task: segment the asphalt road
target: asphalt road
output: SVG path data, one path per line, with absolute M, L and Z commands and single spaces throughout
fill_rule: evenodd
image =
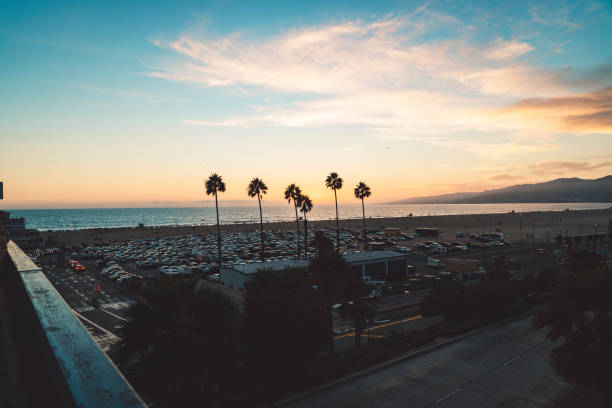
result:
M 61 266 L 56 268 L 43 267 L 43 271 L 77 316 L 104 350 L 107 351 L 119 340 L 118 331 L 126 321 L 125 311 L 133 301 L 126 295 L 112 282 L 98 276 L 96 272 L 89 269 L 83 272 L 76 273 L 67 267 Z M 101 287 L 97 307 L 92 306 L 93 286 L 97 282 Z
M 532 318 L 528 317 L 497 327 L 488 328 L 480 333 L 365 376 L 338 385 L 291 404 L 282 405 L 293 407 L 449 407 L 514 407 L 544 407 L 569 387 L 553 370 L 549 358 L 553 345 L 545 339 L 545 330 L 535 331 L 531 325 Z
M 382 298 L 376 301 L 374 305 L 376 309 L 379 314 L 387 311 L 391 311 L 395 309 L 399 309 L 413 305 L 417 305 L 422 303 L 425 297 L 431 293 L 431 289 L 427 289 L 407 294 L 393 296 Z

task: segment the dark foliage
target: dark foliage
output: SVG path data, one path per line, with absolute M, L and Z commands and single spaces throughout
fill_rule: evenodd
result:
M 553 304 L 537 317 L 536 327 L 550 327 L 548 337 L 552 340 L 562 341 L 561 345 L 553 351 L 553 363 L 560 374 L 583 389 L 590 389 L 599 393 L 607 401 L 608 407 L 612 402 L 612 372 L 610 368 L 612 364 L 612 278 L 611 273 L 596 255 L 585 252 L 573 254 L 567 266 L 567 273 L 561 276 L 559 284 L 552 294 Z
M 465 286 L 458 284 L 435 288 L 430 295 L 425 298 L 423 306 L 423 314 L 427 316 L 443 315 L 446 322 L 450 324 L 458 324 L 479 322 L 484 323 L 505 317 L 520 308 L 521 296 L 520 284 L 516 281 L 490 278 L 481 281 L 479 285 Z
M 153 401 L 156 406 L 168 406 L 177 407 L 204 406 L 219 398 L 228 379 L 228 375 L 236 356 L 235 317 L 236 310 L 231 300 L 219 292 L 211 289 L 195 290 L 195 280 L 171 277 L 162 280 L 159 287 L 146 290 L 143 296 L 146 302 L 139 302 L 129 309 L 129 322 L 123 328 L 118 354 L 119 365 L 147 400 Z
M 8 234 L 6 230 L 1 227 L 0 228 L 0 262 L 2 262 L 7 250 Z
M 333 335 L 333 325 L 332 308 L 335 303 L 340 303 L 347 298 L 346 288 L 348 277 L 348 266 L 341 255 L 336 251 L 331 240 L 322 231 L 317 231 L 312 244 L 315 250 L 315 256 L 309 264 L 309 271 L 312 277 L 313 284 L 316 286 L 324 308 L 326 316 L 327 338 L 328 350 L 331 355 L 335 354 L 335 349 Z
M 258 385 L 274 392 L 286 388 L 299 381 L 306 363 L 315 359 L 324 347 L 326 341 L 325 316 L 318 293 L 314 290 L 308 273 L 303 270 L 289 270 L 281 273 L 263 270 L 257 273 L 252 281 L 247 283 L 245 301 L 245 323 L 243 341 L 246 350 L 245 357 L 250 373 L 251 386 Z

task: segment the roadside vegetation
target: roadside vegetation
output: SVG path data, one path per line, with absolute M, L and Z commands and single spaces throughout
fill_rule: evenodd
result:
M 602 408 L 612 406 L 612 372 L 610 368 L 612 364 L 612 273 L 609 269 L 609 264 L 603 262 L 600 256 L 587 252 L 576 252 L 569 258 L 564 275 L 560 275 L 559 283 L 551 292 L 551 303 L 538 315 L 535 326 L 549 328 L 548 337 L 561 343 L 553 352 L 552 357 L 553 364 L 558 373 L 574 386 L 574 390 L 557 403 L 558 408 L 577 406 L 585 408 Z
M 441 322 L 420 330 L 393 333 L 385 338 L 369 338 L 367 344 L 361 344 L 361 332 L 375 313 L 368 300 L 367 288 L 357 277 L 353 278 L 331 239 L 319 232 L 311 244 L 315 252 L 306 270 L 288 270 L 284 272 L 260 271 L 247 285 L 240 311 L 231 300 L 214 289 L 199 289 L 197 279 L 178 277 L 163 280 L 159 287 L 144 290 L 142 301 L 132 307 L 119 352 L 119 366 L 152 407 L 200 406 L 241 407 L 270 404 L 282 398 L 381 363 L 415 349 L 437 343 L 477 328 L 535 310 L 537 314 L 536 328 L 549 327 L 549 338 L 563 342 L 554 352 L 553 361 L 560 374 L 576 385 L 575 390 L 560 401 L 558 407 L 563 408 L 578 400 L 585 408 L 611 406 L 609 392 L 612 334 L 611 326 L 612 282 L 600 259 L 591 253 L 573 252 L 565 268 L 547 269 L 534 276 L 516 280 L 501 266 L 492 266 L 477 285 L 465 285 L 453 281 L 434 289 L 424 301 L 421 313 L 425 316 L 442 316 Z M 355 347 L 337 352 L 334 347 L 333 318 L 335 312 L 353 322 Z

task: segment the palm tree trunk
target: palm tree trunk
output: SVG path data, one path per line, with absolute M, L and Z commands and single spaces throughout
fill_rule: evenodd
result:
M 261 242 L 261 256 L 262 262 L 264 259 L 264 241 L 263 224 L 262 211 L 260 195 L 258 193 L 258 198 L 260 217 L 260 222 Z
M 296 217 L 296 221 L 297 241 L 297 245 L 296 249 L 297 259 L 301 258 L 300 257 L 300 247 L 299 249 L 300 243 L 300 233 L 299 222 L 297 206 L 294 199 L 294 204 Z
M 336 218 L 336 249 L 338 253 L 340 251 L 339 234 L 339 220 L 338 213 L 337 194 L 336 189 L 334 189 L 335 200 Z
M 304 255 L 305 253 L 304 259 L 306 260 L 308 259 L 307 255 L 308 249 L 308 244 L 307 240 L 308 238 L 307 221 L 306 214 L 304 214 L 304 227 L 305 231 L 304 236 L 305 243 L 304 248 Z
M 220 226 L 218 204 L 217 192 L 215 192 L 216 215 L 217 221 L 217 227 L 218 247 L 218 255 L 219 273 L 221 273 L 222 258 L 221 253 L 221 243 Z
M 363 222 L 363 226 L 364 244 L 364 250 L 367 246 L 367 235 L 366 228 L 365 213 L 364 204 L 364 200 L 362 197 L 362 206 Z

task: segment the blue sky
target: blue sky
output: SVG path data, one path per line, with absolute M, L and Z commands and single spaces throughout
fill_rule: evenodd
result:
M 322 183 L 328 171 L 338 171 L 350 185 L 365 179 L 374 189 L 373 199 L 382 202 L 411 196 L 480 189 L 565 176 L 598 177 L 612 171 L 612 114 L 610 109 L 612 78 L 612 5 L 605 1 L 543 2 L 461 2 L 457 1 L 299 2 L 5 2 L 0 15 L 0 48 L 3 56 L 0 68 L 0 140 L 3 152 L 0 174 L 6 185 L 5 207 L 92 206 L 174 200 L 178 205 L 202 200 L 202 180 L 212 172 L 219 172 L 228 180 L 228 200 L 242 200 L 248 179 L 259 175 L 278 193 L 269 199 L 279 201 L 283 186 L 295 181 L 319 201 L 331 200 Z

